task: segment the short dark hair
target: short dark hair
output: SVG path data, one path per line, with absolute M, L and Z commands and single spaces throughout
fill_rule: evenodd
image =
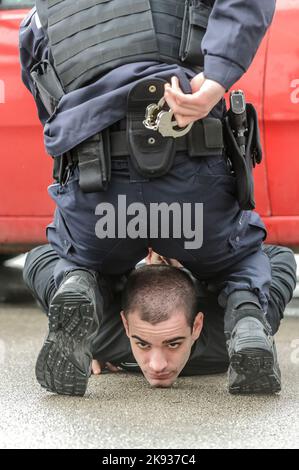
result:
M 127 319 L 129 312 L 138 311 L 142 320 L 150 323 L 154 325 L 168 319 L 173 311 L 180 309 L 184 311 L 186 316 L 187 324 L 192 328 L 197 311 L 197 300 L 196 289 L 189 275 L 181 269 L 172 266 L 160 265 L 149 265 L 135 269 L 129 276 L 122 295 L 122 308 Z

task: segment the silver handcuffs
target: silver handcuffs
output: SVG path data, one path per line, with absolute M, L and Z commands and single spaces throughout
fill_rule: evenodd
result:
M 146 109 L 145 119 L 142 124 L 149 130 L 157 131 L 164 137 L 170 137 L 177 138 L 181 137 L 185 135 L 192 129 L 193 123 L 191 123 L 187 126 L 183 128 L 178 127 L 176 120 L 173 120 L 174 114 L 173 110 L 162 110 L 166 102 L 164 97 L 162 97 L 158 104 L 150 104 Z

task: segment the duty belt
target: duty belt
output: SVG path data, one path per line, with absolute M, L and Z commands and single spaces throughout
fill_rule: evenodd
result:
M 86 140 L 68 152 L 62 160 L 67 161 L 67 169 L 78 162 L 80 176 L 79 182 L 81 189 L 85 192 L 103 191 L 107 189 L 111 178 L 111 159 L 130 157 L 130 162 L 138 173 L 146 178 L 155 178 L 160 177 L 168 173 L 173 164 L 176 153 L 185 152 L 187 157 L 203 157 L 219 155 L 223 153 L 224 145 L 222 127 L 222 121 L 215 118 L 207 118 L 199 120 L 183 129 L 178 128 L 174 119 L 173 112 L 165 107 L 166 104 L 163 99 L 165 80 L 158 78 L 147 78 L 136 83 L 131 89 L 128 95 L 125 130 L 114 131 L 112 126 Z
M 221 154 L 223 149 L 222 124 L 219 119 L 207 118 L 202 120 L 195 122 L 189 134 L 179 138 L 175 139 L 176 152 L 186 152 L 187 156 L 192 157 L 207 156 Z M 130 156 L 130 152 L 127 141 L 127 134 L 125 129 L 120 131 L 109 131 L 110 143 L 110 156 L 113 158 L 125 157 L 126 158 Z M 73 163 L 79 162 L 78 149 L 82 144 L 80 144 L 69 152 L 71 156 Z M 211 145 L 210 138 L 213 133 L 213 140 L 218 139 L 218 145 Z M 144 128 L 142 123 L 140 123 L 140 131 Z M 83 144 L 86 143 L 91 139 L 87 139 Z M 152 146 L 152 141 L 148 143 Z

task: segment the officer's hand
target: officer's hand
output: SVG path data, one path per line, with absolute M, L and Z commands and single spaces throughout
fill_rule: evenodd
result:
M 167 258 L 155 252 L 154 252 L 152 248 L 149 248 L 148 253 L 148 255 L 146 259 L 146 264 L 150 265 L 151 264 L 163 264 L 171 266 L 180 267 L 182 267 L 178 260 L 171 258 Z
M 164 96 L 168 105 L 174 112 L 177 123 L 179 127 L 185 127 L 190 123 L 202 118 L 206 117 L 213 108 L 223 97 L 226 91 L 220 84 L 212 80 L 205 79 L 204 74 L 200 73 L 193 78 L 191 82 L 192 94 L 184 94 L 179 85 L 179 81 L 177 77 L 172 77 L 171 82 L 171 86 L 168 84 L 165 85 L 165 92 Z
M 109 370 L 111 372 L 119 372 L 120 370 L 120 369 L 109 362 L 108 362 L 105 364 L 97 360 L 92 360 L 92 373 L 95 375 L 100 375 L 103 371 L 105 369 Z

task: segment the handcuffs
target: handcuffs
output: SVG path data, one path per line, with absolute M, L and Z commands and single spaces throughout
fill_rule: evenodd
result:
M 192 122 L 187 126 L 183 128 L 178 127 L 176 120 L 173 120 L 174 114 L 173 110 L 162 110 L 165 105 L 166 101 L 163 96 L 157 104 L 152 104 L 148 105 L 146 109 L 145 119 L 142 124 L 149 130 L 157 131 L 164 137 L 169 137 L 178 138 L 183 136 L 187 134 L 191 129 L 194 123 Z

